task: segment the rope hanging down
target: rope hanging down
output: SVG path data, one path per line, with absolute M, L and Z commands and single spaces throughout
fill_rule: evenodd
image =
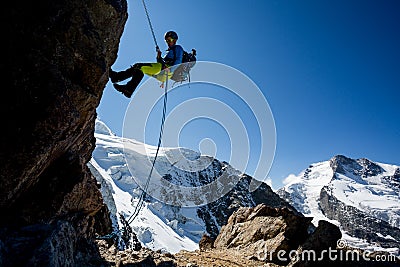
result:
M 144 0 L 142 0 L 142 1 L 144 8 L 147 18 L 150 28 L 154 42 L 156 46 L 156 50 L 159 50 L 159 48 L 156 38 L 153 27 L 152 26 L 151 20 L 148 12 L 147 7 Z
M 145 185 L 141 194 L 137 205 L 134 211 L 130 217 L 124 222 L 129 225 L 138 215 L 140 211 L 144 204 L 144 200 L 147 194 L 147 190 L 149 186 L 151 176 L 154 169 L 155 163 L 157 159 L 162 140 L 162 138 L 166 113 L 167 100 L 168 78 L 168 73 L 165 71 L 166 79 L 163 106 L 163 111 L 159 136 L 157 148 L 156 152 L 149 175 L 146 181 Z M 154 31 L 148 11 L 144 0 L 142 1 L 147 18 L 150 28 L 154 42 L 156 46 L 157 52 L 159 49 Z M 97 237 L 97 239 L 109 239 L 114 238 L 120 231 L 119 229 L 107 235 Z M 121 219 L 125 219 L 122 216 Z
M 166 74 L 166 80 L 164 96 L 163 111 L 160 130 L 159 138 L 156 152 L 149 175 L 147 179 L 142 192 L 139 198 L 138 204 L 137 205 L 134 211 L 131 216 L 127 219 L 128 224 L 134 221 L 134 220 L 138 215 L 140 211 L 144 204 L 144 200 L 147 194 L 147 192 L 152 174 L 158 155 L 161 144 L 163 132 L 166 113 L 167 99 L 168 78 L 168 74 L 166 71 L 165 76 Z M 159 48 L 156 38 L 147 7 L 145 1 L 146 0 L 142 0 L 143 5 L 147 18 L 150 28 L 153 39 L 156 46 L 156 49 L 158 52 Z
M 168 78 L 168 74 L 167 72 L 165 73 L 166 77 L 166 81 L 164 93 L 163 110 L 161 124 L 160 131 L 157 148 L 156 152 L 149 175 L 146 181 L 146 183 L 141 194 L 137 205 L 134 211 L 127 221 L 128 223 L 129 224 L 134 221 L 143 206 L 145 197 L 146 197 L 147 193 L 146 194 L 149 185 L 151 176 L 154 169 L 155 163 L 158 156 L 159 150 L 161 145 L 165 119 L 166 114 L 167 98 Z

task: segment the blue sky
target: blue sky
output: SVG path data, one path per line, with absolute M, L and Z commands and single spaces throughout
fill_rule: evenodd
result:
M 188 50 L 195 47 L 198 52 L 198 60 L 223 63 L 240 71 L 249 77 L 261 90 L 269 104 L 274 117 L 277 137 L 275 157 L 269 175 L 275 188 L 282 186 L 283 179 L 292 173 L 297 174 L 311 163 L 327 160 L 339 153 L 354 158 L 365 157 L 375 161 L 400 165 L 400 112 L 399 108 L 400 90 L 400 2 L 393 0 L 376 1 L 366 0 L 310 1 L 213 1 L 209 0 L 195 1 L 171 0 L 167 2 L 159 1 L 146 1 L 160 49 L 167 49 L 162 35 L 169 30 L 175 30 L 179 35 L 178 43 Z M 128 1 L 129 17 L 120 44 L 117 60 L 113 66 L 113 70 L 122 70 L 137 62 L 153 62 L 155 57 L 154 44 L 141 1 Z M 113 89 L 112 84 L 108 83 L 97 111 L 99 116 L 117 135 L 121 135 L 125 112 L 131 100 Z M 224 140 L 228 134 L 214 122 L 198 120 L 182 130 L 181 145 L 196 149 L 201 138 L 211 138 L 220 148 L 217 158 L 226 160 L 229 146 L 219 145 L 219 139 Z M 207 90 L 196 93 L 195 86 L 183 94 L 185 99 L 207 94 Z M 255 154 L 249 159 L 254 163 L 259 152 L 255 146 Z M 176 104 L 172 99 L 169 105 Z

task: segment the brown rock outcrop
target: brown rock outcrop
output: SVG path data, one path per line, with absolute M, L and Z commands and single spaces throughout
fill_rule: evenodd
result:
M 277 258 L 277 253 L 281 250 L 286 251 L 295 250 L 307 239 L 308 235 L 307 231 L 310 226 L 312 218 L 309 218 L 296 215 L 287 208 L 274 208 L 261 204 L 253 208 L 239 208 L 229 219 L 227 225 L 223 226 L 214 243 L 215 247 L 219 249 L 226 248 L 240 250 L 245 257 L 255 257 L 273 262 L 280 262 Z
M 318 267 L 322 266 L 333 267 L 337 266 L 356 267 L 378 267 L 385 266 L 392 267 L 399 266 L 397 260 L 382 262 L 378 261 L 376 255 L 370 255 L 369 259 L 365 259 L 361 256 L 357 259 L 346 258 L 347 250 L 353 250 L 349 247 L 343 250 L 337 249 L 337 242 L 341 237 L 341 233 L 338 227 L 326 221 L 320 221 L 318 227 L 309 227 L 311 218 L 306 218 L 296 214 L 286 208 L 273 208 L 262 204 L 252 208 L 241 208 L 231 215 L 226 226 L 222 228 L 220 234 L 215 241 L 205 234 L 199 244 L 199 250 L 193 251 L 187 251 L 183 250 L 175 254 L 164 253 L 143 248 L 138 251 L 133 250 L 117 251 L 114 246 L 109 246 L 105 241 L 98 241 L 101 255 L 111 266 L 194 266 L 213 267 L 218 266 L 257 267 L 261 266 L 276 267 Z M 363 252 L 355 249 L 350 255 L 354 256 L 353 252 Z
M 83 266 L 97 252 L 93 240 L 94 232 L 105 233 L 110 229 L 110 220 L 94 178 L 86 166 L 95 145 L 94 132 L 96 110 L 108 79 L 108 69 L 116 59 L 119 42 L 127 17 L 127 0 L 110 0 L 88 1 L 45 0 L 41 1 L 19 1 L 9 2 L 0 10 L 3 23 L 3 55 L 1 67 L 3 85 L 0 108 L 4 118 L 1 139 L 0 162 L 0 210 L 2 217 L 0 224 L 0 266 Z
M 213 247 L 214 249 L 214 240 L 208 235 L 204 234 L 199 242 L 199 249 L 200 251 L 204 251 L 211 250 Z

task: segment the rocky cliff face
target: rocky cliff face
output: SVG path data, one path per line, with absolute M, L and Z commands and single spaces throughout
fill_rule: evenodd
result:
M 398 216 L 398 205 L 392 207 L 394 215 L 389 208 L 380 210 L 370 208 L 366 205 L 361 203 L 359 208 L 352 206 L 336 197 L 332 187 L 328 185 L 323 187 L 320 193 L 320 207 L 324 214 L 329 218 L 338 221 L 343 229 L 353 236 L 367 240 L 371 243 L 379 244 L 382 248 L 400 247 L 400 232 L 399 230 L 400 220 Z M 360 184 L 365 184 L 374 177 L 380 177 L 379 183 L 375 182 L 371 189 L 376 195 L 380 196 L 385 194 L 390 197 L 390 193 L 399 195 L 399 175 L 400 169 L 396 168 L 393 175 L 387 175 L 382 167 L 366 158 L 355 160 L 342 156 L 338 156 L 331 159 L 330 165 L 334 172 L 332 180 L 334 182 L 341 179 L 341 175 L 351 177 Z M 382 185 L 388 190 L 380 192 L 378 185 Z M 374 201 L 374 198 L 369 198 L 370 202 Z
M 337 155 L 328 161 L 312 164 L 298 176 L 293 178 L 290 183 L 278 191 L 278 194 L 305 215 L 314 217 L 314 222 L 322 219 L 329 220 L 337 224 L 345 235 L 345 239 L 353 246 L 368 249 L 372 247 L 377 250 L 384 250 L 399 256 L 400 224 L 400 166 L 374 162 L 364 158 L 358 159 L 352 159 L 341 155 Z
M 386 221 L 377 218 L 354 207 L 347 205 L 335 197 L 330 191 L 328 187 L 324 187 L 321 191 L 320 196 L 320 205 L 321 209 L 328 218 L 338 221 L 343 229 L 345 229 L 350 235 L 367 240 L 371 243 L 379 244 L 382 248 L 391 248 L 400 246 L 400 232 L 398 228 L 392 226 Z M 392 238 L 387 238 L 389 236 Z
M 127 17 L 127 4 L 125 0 L 81 1 L 52 0 L 48 1 L 11 1 L 1 10 L 4 57 L 1 62 L 3 88 L 1 92 L 1 113 L 3 117 L 0 157 L 1 170 L 0 207 L 2 218 L 0 225 L 0 266 L 70 266 L 83 265 L 96 251 L 91 240 L 95 232 L 109 231 L 110 223 L 108 213 L 94 179 L 86 165 L 90 158 L 95 145 L 94 130 L 96 111 L 108 78 L 108 69 L 116 59 L 118 46 Z

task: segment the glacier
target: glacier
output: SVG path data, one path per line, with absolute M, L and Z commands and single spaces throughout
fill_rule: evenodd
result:
M 330 160 L 314 163 L 297 175 L 290 175 L 284 180 L 285 186 L 276 191 L 278 194 L 306 216 L 313 217 L 313 224 L 317 225 L 319 220 L 326 220 L 336 225 L 341 229 L 344 239 L 350 246 L 375 251 L 386 251 L 399 255 L 400 233 L 400 166 L 370 161 L 364 158 L 358 159 L 351 159 L 341 155 L 337 155 Z

